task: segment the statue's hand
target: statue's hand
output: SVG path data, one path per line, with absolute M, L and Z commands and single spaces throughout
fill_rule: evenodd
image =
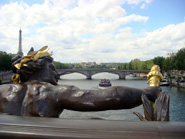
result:
M 161 88 L 157 86 L 155 87 L 150 87 L 144 90 L 144 93 L 150 101 L 155 102 L 155 101 L 158 97 L 161 92 Z
M 158 96 L 156 100 L 155 99 L 155 103 L 151 103 L 146 96 L 147 95 L 142 95 L 142 99 L 144 114 L 144 116 L 143 116 L 139 113 L 138 112 L 134 112 L 134 114 L 136 114 L 139 118 L 142 121 L 146 121 L 144 120 L 151 121 L 169 121 L 169 102 L 170 98 L 169 93 L 165 92 L 161 92 Z M 156 105 L 153 105 L 154 104 Z
M 158 121 L 169 121 L 169 106 L 170 96 L 168 92 L 162 92 L 158 97 L 155 102 L 154 117 L 155 120 Z

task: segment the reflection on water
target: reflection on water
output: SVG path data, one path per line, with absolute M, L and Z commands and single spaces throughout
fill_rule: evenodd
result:
M 161 87 L 163 91 L 169 92 L 170 94 L 170 120 L 175 121 L 185 121 L 185 109 L 184 111 L 185 105 L 185 90 L 184 88 L 170 87 Z
M 100 80 L 105 78 L 110 80 L 112 84 L 112 86 L 125 86 L 137 88 L 146 88 L 148 87 L 147 80 L 139 80 L 138 78 L 126 76 L 126 80 L 119 80 L 119 79 L 118 75 L 107 73 L 100 73 L 93 76 L 92 75 L 92 80 L 87 80 L 85 76 L 81 74 L 75 73 L 72 74 L 70 74 L 61 76 L 61 81 L 60 79 L 59 84 L 74 85 L 80 88 L 81 89 L 94 89 L 94 90 L 98 89 L 98 85 L 100 81 Z M 109 120 L 118 120 L 135 121 L 139 121 L 139 119 L 133 113 L 134 111 L 143 114 L 143 110 L 142 105 L 140 106 L 132 109 L 126 110 L 112 110 L 97 112 L 79 112 L 67 110 L 64 110 L 62 114 L 59 116 L 62 118 L 83 119 L 98 118 Z M 181 89 L 174 87 L 161 87 L 163 91 L 169 92 L 170 94 L 170 121 L 185 121 L 185 110 L 184 112 L 185 104 L 185 89 L 181 88 Z

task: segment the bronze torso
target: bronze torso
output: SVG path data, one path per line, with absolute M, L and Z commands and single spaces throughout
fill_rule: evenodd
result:
M 12 115 L 18 115 L 35 116 L 54 117 L 58 117 L 59 115 L 63 110 L 58 108 L 58 103 L 56 103 L 55 98 L 55 94 L 51 88 L 55 87 L 52 84 L 44 82 L 33 81 L 23 84 L 12 84 L 2 85 L 0 88 L 0 112 L 2 113 L 6 113 Z

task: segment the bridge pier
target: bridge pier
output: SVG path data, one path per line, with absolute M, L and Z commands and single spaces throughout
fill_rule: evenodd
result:
M 123 80 L 126 79 L 126 76 L 119 76 L 119 79 Z
M 87 80 L 91 80 L 92 78 L 92 76 L 90 74 L 86 76 L 87 78 Z
M 126 75 L 125 72 L 123 72 L 119 74 L 119 79 L 126 79 Z

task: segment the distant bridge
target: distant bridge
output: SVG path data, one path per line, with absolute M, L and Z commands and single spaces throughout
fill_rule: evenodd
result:
M 88 78 L 86 79 L 92 79 L 92 76 L 98 73 L 106 72 L 114 74 L 117 74 L 119 77 L 119 79 L 125 79 L 126 76 L 132 74 L 144 73 L 147 74 L 149 73 L 149 70 L 122 70 L 106 69 L 57 69 L 57 71 L 58 71 L 60 75 L 64 75 L 74 73 L 79 73 L 84 75 Z
M 135 74 L 142 73 L 148 74 L 149 70 L 121 70 L 105 69 L 57 69 L 57 70 L 60 75 L 64 75 L 74 73 L 79 73 L 85 75 L 87 79 L 92 79 L 92 76 L 98 73 L 106 72 L 118 75 L 119 77 L 119 79 L 125 79 L 126 76 L 131 74 Z M 12 75 L 16 74 L 11 71 L 6 71 L 8 72 L 1 72 L 0 75 L 0 79 L 1 79 L 3 83 L 8 83 L 12 82 L 11 79 Z

